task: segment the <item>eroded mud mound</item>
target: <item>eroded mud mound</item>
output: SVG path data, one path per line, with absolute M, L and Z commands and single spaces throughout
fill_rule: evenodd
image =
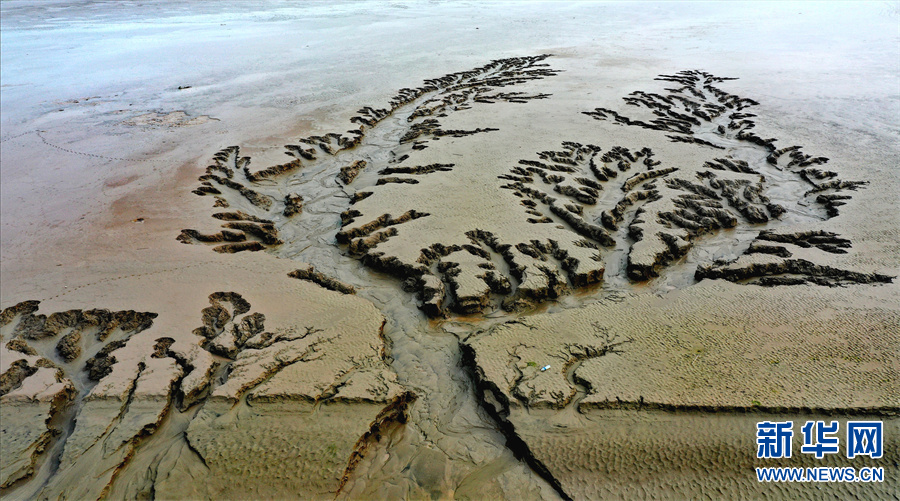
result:
M 156 313 L 99 309 L 83 310 L 75 309 L 46 315 L 38 313 L 39 301 L 26 301 L 4 309 L 0 315 L 0 326 L 3 334 L 0 349 L 0 397 L 3 403 L 3 444 L 4 458 L 0 488 L 7 488 L 34 475 L 36 466 L 43 460 L 59 436 L 73 425 L 73 405 L 109 378 L 118 359 L 133 358 L 120 351 L 131 337 L 151 326 Z M 147 367 L 142 360 L 137 360 L 140 372 Z M 128 390 L 121 397 L 127 399 Z
M 864 273 L 842 269 L 827 265 L 817 264 L 809 259 L 821 258 L 822 253 L 843 254 L 851 247 L 850 241 L 830 232 L 820 231 L 785 233 L 761 232 L 742 256 L 731 262 L 718 262 L 697 267 L 696 278 L 724 279 L 736 283 L 754 284 L 762 286 L 799 285 L 807 284 L 833 287 L 852 284 L 875 284 L 892 282 L 895 277 L 876 273 Z

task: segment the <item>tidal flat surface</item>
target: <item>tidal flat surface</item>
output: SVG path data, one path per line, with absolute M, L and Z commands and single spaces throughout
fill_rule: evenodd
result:
M 380 498 L 485 499 L 769 497 L 849 496 L 879 500 L 897 491 L 896 439 L 885 441 L 886 457 L 864 463 L 887 471 L 883 484 L 758 484 L 754 466 L 816 466 L 815 460 L 769 464 L 754 457 L 756 420 L 881 420 L 892 434 L 900 407 L 900 317 L 897 146 L 900 69 L 897 4 L 527 3 L 17 2 L 0 3 L 0 130 L 2 402 L 2 498 Z M 827 466 L 859 466 L 864 462 L 830 458 Z

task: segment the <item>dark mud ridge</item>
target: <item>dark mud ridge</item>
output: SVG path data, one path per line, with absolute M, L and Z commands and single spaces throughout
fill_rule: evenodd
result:
M 792 406 L 748 405 L 733 406 L 725 405 L 695 405 L 671 404 L 641 400 L 635 401 L 618 401 L 579 403 L 579 410 L 583 412 L 591 410 L 628 410 L 677 412 L 707 414 L 780 414 L 784 415 L 813 414 L 832 416 L 843 416 L 848 415 L 893 418 L 900 416 L 900 407 L 894 406 L 860 407 L 832 407 Z
M 743 283 L 750 283 L 763 286 L 798 285 L 807 284 L 834 287 L 851 284 L 866 284 L 891 283 L 895 277 L 873 273 L 861 273 L 815 264 L 803 259 L 785 259 L 779 262 L 771 263 L 750 263 L 743 266 L 727 265 L 710 265 L 698 267 L 696 274 L 698 279 L 723 279 L 734 282 Z
M 295 278 L 312 282 L 317 284 L 329 290 L 340 292 L 344 294 L 353 294 L 356 292 L 354 287 L 327 276 L 315 270 L 313 266 L 310 266 L 306 269 L 300 269 L 290 272 L 288 276 Z
M 409 419 L 408 408 L 418 398 L 413 392 L 404 392 L 391 400 L 387 406 L 378 414 L 368 430 L 356 443 L 345 470 L 337 489 L 336 497 L 340 495 L 347 486 L 352 474 L 359 464 L 375 443 L 379 442 L 382 438 L 382 434 L 386 434 L 390 428 L 405 425 Z
M 723 261 L 699 266 L 696 272 L 696 279 L 724 279 L 732 282 L 768 286 L 804 285 L 804 284 L 834 287 L 852 284 L 872 284 L 891 283 L 895 277 L 874 273 L 865 273 L 841 269 L 826 265 L 820 265 L 803 258 L 794 257 L 794 252 L 806 249 L 814 249 L 833 254 L 845 254 L 851 246 L 851 242 L 834 233 L 819 230 L 794 233 L 777 233 L 769 231 L 761 232 L 741 257 L 732 262 Z
M 501 431 L 507 439 L 507 445 L 519 460 L 523 461 L 542 478 L 547 481 L 562 498 L 568 500 L 573 499 L 564 491 L 560 482 L 554 477 L 552 473 L 531 451 L 528 445 L 516 434 L 515 427 L 508 419 L 510 413 L 509 408 L 509 401 L 504 392 L 499 389 L 493 382 L 485 378 L 483 373 L 477 364 L 475 351 L 467 345 L 460 344 L 462 355 L 461 363 L 473 379 L 476 387 L 476 393 L 479 397 L 481 406 L 497 423 Z

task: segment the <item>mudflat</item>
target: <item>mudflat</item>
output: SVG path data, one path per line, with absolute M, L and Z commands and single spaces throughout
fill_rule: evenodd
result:
M 0 495 L 3 499 L 90 498 L 233 499 L 370 498 L 501 499 L 889 498 L 899 492 L 900 318 L 898 199 L 900 50 L 896 43 L 899 10 L 894 4 L 505 4 L 157 2 L 147 5 L 85 1 L 2 2 L 2 19 L 0 312 Z M 806 421 L 837 422 L 844 443 L 851 422 L 883 422 L 883 456 L 847 458 L 846 450 L 820 458 L 801 451 Z M 756 467 L 884 468 L 883 482 L 760 482 Z M 793 457 L 757 458 L 757 422 L 793 423 Z

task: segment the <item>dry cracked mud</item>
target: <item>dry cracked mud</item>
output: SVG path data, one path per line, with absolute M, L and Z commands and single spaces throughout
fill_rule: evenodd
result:
M 212 293 L 183 335 L 154 328 L 157 313 L 95 309 L 39 313 L 39 301 L 24 301 L 2 310 L 2 383 L 4 497 L 75 498 L 276 498 L 294 495 L 348 499 L 414 497 L 586 499 L 631 496 L 748 497 L 803 495 L 803 486 L 758 484 L 752 474 L 750 433 L 756 420 L 789 416 L 877 417 L 886 421 L 890 461 L 897 462 L 899 309 L 895 278 L 843 233 L 848 224 L 830 225 L 852 201 L 876 189 L 848 168 L 784 140 L 756 135 L 768 120 L 755 99 L 731 93 L 728 79 L 694 69 L 657 77 L 653 89 L 625 95 L 623 108 L 604 101 L 555 120 L 574 124 L 553 137 L 528 137 L 527 118 L 552 108 L 551 80 L 566 78 L 548 54 L 500 59 L 399 90 L 385 108 L 361 107 L 346 132 L 308 135 L 283 148 L 290 160 L 257 170 L 237 144 L 216 152 L 192 192 L 210 201 L 212 220 L 181 231 L 176 240 L 226 254 L 250 252 L 288 262 L 294 270 L 272 279 L 302 283 L 305 303 L 277 324 L 267 319 L 266 304 L 251 305 L 238 286 Z M 886 497 L 899 480 L 894 468 L 885 483 L 865 491 L 851 485 L 825 486 L 835 496 Z M 285 309 L 300 299 L 284 294 Z

